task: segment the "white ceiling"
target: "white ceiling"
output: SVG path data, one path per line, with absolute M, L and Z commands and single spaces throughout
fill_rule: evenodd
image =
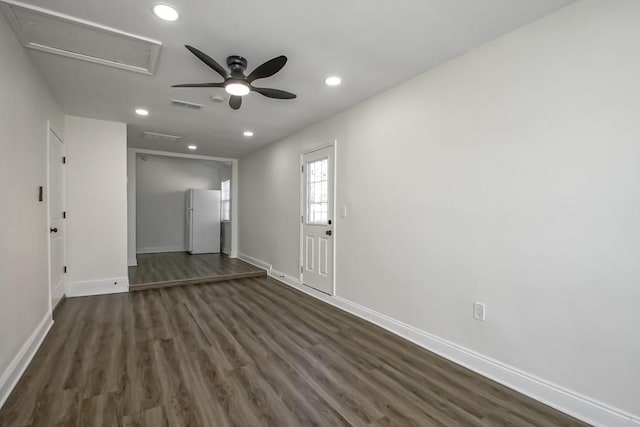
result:
M 67 114 L 129 123 L 129 146 L 186 153 L 188 142 L 199 146 L 197 154 L 237 157 L 332 115 L 447 60 L 568 4 L 574 0 L 331 0 L 315 1 L 293 0 L 263 1 L 166 0 L 181 12 L 181 20 L 171 23 L 159 20 L 150 12 L 155 0 L 28 0 L 27 3 L 161 41 L 163 45 L 155 75 L 149 76 L 35 51 L 29 51 Z M 248 72 L 265 61 L 281 54 L 288 56 L 289 62 L 277 76 L 255 82 L 261 86 L 278 88 L 296 93 L 299 98 L 292 101 L 268 99 L 254 93 L 246 97 L 240 110 L 231 110 L 227 103 L 217 104 L 209 99 L 212 94 L 226 95 L 223 89 L 170 89 L 171 84 L 194 82 L 218 82 L 220 78 L 183 47 L 188 43 L 207 53 L 223 65 L 228 55 L 239 54 L 249 59 Z M 141 139 L 142 130 L 182 136 L 180 143 L 164 143 Z M 171 98 L 203 104 L 206 108 L 196 111 L 169 106 Z M 344 83 L 338 88 L 327 88 L 323 82 L 325 76 L 340 75 Z M 143 106 L 152 112 L 146 119 L 136 116 L 132 110 Z M 249 128 L 256 135 L 248 140 L 241 133 Z

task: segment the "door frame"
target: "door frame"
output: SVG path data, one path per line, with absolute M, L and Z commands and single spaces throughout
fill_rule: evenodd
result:
M 331 216 L 333 232 L 333 238 L 331 239 L 333 247 L 332 254 L 333 259 L 332 284 L 332 289 L 331 296 L 335 296 L 337 291 L 336 282 L 336 252 L 338 235 L 338 225 L 336 219 L 337 205 L 336 207 L 337 193 L 337 148 L 338 142 L 337 139 L 330 143 L 314 147 L 300 152 L 298 170 L 300 172 L 299 185 L 299 215 L 300 219 L 299 226 L 299 244 L 298 267 L 298 281 L 305 286 L 303 279 L 303 263 L 304 255 L 303 228 L 304 224 L 303 219 L 305 212 L 304 187 L 306 185 L 305 178 L 306 174 L 302 170 L 304 163 L 304 156 L 319 150 L 329 148 L 333 148 L 333 159 L 334 163 L 333 168 L 333 211 L 329 213 Z
M 51 189 L 51 183 L 50 178 L 51 170 L 50 166 L 51 162 L 51 152 L 50 148 L 51 140 L 51 132 L 60 140 L 63 145 L 63 154 L 67 155 L 63 138 L 53 129 L 51 121 L 47 119 L 46 136 L 45 140 L 46 148 L 46 168 L 45 189 L 44 193 L 46 209 L 46 227 L 45 232 L 47 244 L 47 264 L 48 302 L 50 316 L 55 308 L 52 303 L 52 290 L 53 284 L 51 280 L 52 272 L 51 256 L 52 254 L 50 226 L 51 228 L 51 205 L 50 201 Z M 63 210 L 66 211 L 66 169 L 62 168 L 62 174 L 61 193 Z M 66 237 L 66 225 L 63 229 L 64 233 L 62 237 L 63 241 L 63 255 L 62 253 L 63 264 L 66 264 L 66 248 L 67 244 Z M 66 286 L 66 278 L 63 277 L 63 286 Z M 64 292 L 62 297 L 58 302 L 58 304 L 65 298 Z

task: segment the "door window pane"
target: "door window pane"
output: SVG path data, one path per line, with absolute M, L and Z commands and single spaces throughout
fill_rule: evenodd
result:
M 307 200 L 306 205 L 307 216 L 306 222 L 309 224 L 328 224 L 328 158 L 306 163 L 307 176 L 306 191 Z

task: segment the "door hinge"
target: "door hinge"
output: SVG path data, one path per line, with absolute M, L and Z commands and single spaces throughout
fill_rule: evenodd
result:
M 300 272 L 302 275 L 303 271 L 303 266 L 300 266 Z
M 65 219 L 66 219 L 66 211 L 63 211 L 62 214 L 62 218 Z
M 62 159 L 62 163 L 65 164 L 67 163 L 66 158 L 66 156 L 63 156 Z
M 301 168 L 301 172 L 304 173 L 304 165 L 302 165 Z
M 304 218 L 305 217 L 301 216 L 301 223 L 304 223 Z
M 67 273 L 67 266 L 64 266 L 63 268 L 63 272 L 66 273 Z

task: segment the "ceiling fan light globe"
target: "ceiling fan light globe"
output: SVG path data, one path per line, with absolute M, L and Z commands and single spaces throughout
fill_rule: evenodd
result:
M 234 96 L 244 96 L 248 94 L 249 94 L 250 90 L 249 86 L 247 84 L 238 82 L 232 82 L 228 84 L 225 87 L 226 92 Z

